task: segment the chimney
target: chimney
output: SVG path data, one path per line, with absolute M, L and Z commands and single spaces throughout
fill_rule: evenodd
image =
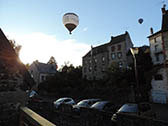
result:
M 153 33 L 153 28 L 151 26 L 150 30 L 151 36 Z
M 165 5 L 164 3 L 163 8 L 161 8 L 163 16 L 166 12 L 165 7 L 166 7 L 166 3 Z
M 115 37 L 111 36 L 111 42 L 112 40 L 112 39 Z

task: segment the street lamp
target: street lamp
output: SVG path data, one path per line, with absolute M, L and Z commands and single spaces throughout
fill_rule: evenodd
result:
M 139 84 L 138 77 L 137 66 L 136 59 L 135 55 L 138 54 L 139 51 L 138 48 L 130 48 L 130 50 L 132 54 L 134 60 L 134 64 L 135 76 L 137 88 L 136 96 L 138 96 L 138 101 L 139 99 L 140 94 L 139 89 Z

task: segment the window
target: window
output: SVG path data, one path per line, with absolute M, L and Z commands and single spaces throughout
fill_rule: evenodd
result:
M 90 65 L 91 64 L 91 60 L 89 60 Z
M 122 53 L 120 52 L 118 52 L 117 55 L 119 59 L 122 57 Z
M 102 60 L 103 63 L 105 61 L 105 57 L 103 55 Z
M 158 49 L 158 45 L 155 45 L 155 51 L 159 50 Z
M 90 73 L 92 71 L 92 67 L 90 65 L 89 70 Z
M 163 78 L 161 74 L 156 74 L 154 77 L 155 80 L 163 80 Z
M 103 72 L 105 72 L 105 68 L 103 66 L 102 71 Z
M 97 71 L 97 65 L 94 66 L 94 71 Z
M 115 50 L 115 46 L 112 46 L 111 49 L 112 52 L 116 51 Z
M 159 61 L 159 55 L 157 53 L 156 57 L 156 61 Z
M 45 76 L 41 76 L 41 80 L 44 81 L 45 80 Z
M 154 39 L 154 43 L 156 43 L 157 42 L 155 37 Z
M 121 49 L 121 45 L 118 45 L 118 51 L 122 50 Z
M 111 57 L 113 61 L 116 57 L 115 53 L 112 53 L 111 56 Z
M 118 64 L 120 68 L 123 67 L 123 63 L 121 62 L 118 63 Z
M 95 63 L 97 63 L 97 59 L 96 58 L 94 59 Z

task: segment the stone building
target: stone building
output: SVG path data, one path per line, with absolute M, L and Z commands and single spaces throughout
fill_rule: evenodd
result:
M 162 23 L 161 30 L 155 33 L 153 33 L 153 29 L 151 27 L 151 35 L 147 38 L 149 38 L 150 46 L 150 53 L 152 60 L 152 61 L 154 65 L 154 69 L 157 69 L 157 71 L 153 77 L 151 83 L 152 87 L 151 94 L 151 99 L 153 102 L 160 103 L 168 103 L 168 10 L 165 9 L 165 4 L 162 9 Z
M 30 65 L 29 70 L 29 71 L 32 77 L 35 81 L 36 82 L 36 86 L 38 86 L 38 84 L 46 80 L 47 76 L 53 76 L 57 71 L 56 65 L 52 64 L 47 64 L 36 61 L 35 61 Z
M 83 78 L 85 78 L 89 80 L 97 80 L 102 79 L 107 76 L 105 72 L 112 63 L 118 63 L 119 66 L 125 68 L 129 65 L 128 57 L 127 54 L 131 47 L 133 47 L 133 45 L 130 37 L 128 32 L 126 31 L 125 33 L 117 36 L 112 36 L 110 42 L 104 44 L 99 46 L 93 47 L 91 49 L 84 57 L 83 55 L 82 61 L 83 69 L 82 73 Z

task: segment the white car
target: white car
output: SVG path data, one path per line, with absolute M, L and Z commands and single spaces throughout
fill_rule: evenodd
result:
M 74 104 L 75 106 L 75 102 L 72 98 L 66 97 L 62 98 L 57 99 L 59 100 L 54 101 L 54 103 L 53 103 L 55 108 L 58 109 L 58 107 L 62 104 L 68 104 L 73 106 Z

